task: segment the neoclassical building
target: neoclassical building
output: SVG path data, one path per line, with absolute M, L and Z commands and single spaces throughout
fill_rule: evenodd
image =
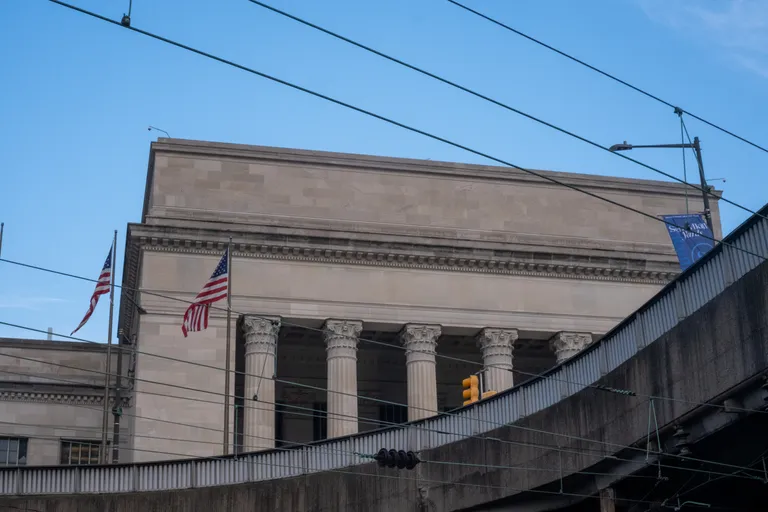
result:
M 182 335 L 183 312 L 211 274 L 231 238 L 230 395 L 228 452 L 257 450 L 352 434 L 438 414 L 462 406 L 462 379 L 483 369 L 487 389 L 502 391 L 565 360 L 601 336 L 648 299 L 680 271 L 664 224 L 510 168 L 159 138 L 151 147 L 141 222 L 127 226 L 119 326 L 125 357 L 124 413 L 121 419 L 120 460 L 131 462 L 223 453 L 227 313 L 224 301 L 211 308 L 208 330 Z M 541 171 L 554 178 L 653 215 L 685 213 L 685 192 L 681 184 Z M 712 204 L 716 235 L 720 237 L 717 201 Z M 702 208 L 692 199 L 691 211 Z

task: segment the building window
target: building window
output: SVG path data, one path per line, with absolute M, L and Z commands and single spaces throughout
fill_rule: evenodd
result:
M 27 457 L 27 448 L 28 440 L 25 438 L 0 437 L 0 466 L 15 466 L 26 465 Z
M 327 403 L 316 402 L 313 407 L 314 411 L 313 416 L 313 440 L 316 441 L 327 439 Z
M 61 446 L 60 463 L 63 465 L 92 465 L 100 463 L 100 450 L 101 444 L 99 441 L 81 440 L 61 440 Z
M 406 423 L 408 420 L 408 410 L 406 406 L 391 404 L 379 404 L 379 415 L 380 427 L 385 427 L 392 426 L 393 423 L 398 424 Z

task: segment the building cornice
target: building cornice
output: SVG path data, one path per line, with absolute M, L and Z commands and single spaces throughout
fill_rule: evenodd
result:
M 0 389 L 0 401 L 30 402 L 37 403 L 46 403 L 101 406 L 103 403 L 103 395 L 90 394 L 84 393 L 73 393 L 37 391 L 13 390 L 6 390 Z M 131 407 L 131 397 L 121 397 L 121 403 L 123 407 Z M 114 404 L 114 397 L 110 397 L 109 404 Z
M 583 265 L 552 262 L 546 263 L 499 258 L 488 258 L 469 256 L 450 256 L 420 255 L 398 251 L 325 249 L 298 244 L 261 242 L 263 243 L 235 243 L 232 253 L 233 257 L 311 262 L 315 263 L 357 265 L 399 268 L 411 268 L 428 270 L 542 277 L 561 279 L 573 279 L 652 284 L 665 284 L 676 277 L 678 273 L 670 271 L 620 268 L 596 265 Z M 142 250 L 174 253 L 220 255 L 226 245 L 221 241 L 184 239 L 169 237 L 142 237 L 134 240 Z

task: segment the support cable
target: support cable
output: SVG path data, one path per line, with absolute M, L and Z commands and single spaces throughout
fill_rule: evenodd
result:
M 583 498 L 600 499 L 593 494 L 585 494 L 543 490 L 539 489 L 532 489 L 508 486 L 479 484 L 417 478 L 419 482 L 441 486 L 454 486 L 458 487 L 491 489 L 522 492 L 547 495 L 559 495 Z M 416 474 L 412 476 L 404 472 L 397 475 L 376 474 L 353 471 L 346 469 L 324 469 L 316 466 L 315 468 L 307 468 L 300 474 L 304 475 L 308 474 L 308 469 L 320 470 L 327 472 L 350 475 L 401 480 L 417 480 Z M 166 451 L 132 448 L 131 451 L 168 455 L 176 457 L 188 457 L 184 454 Z M 258 465 L 275 468 L 296 469 L 296 466 L 280 464 L 269 462 L 260 462 Z M 60 440 L 60 437 L 48 436 L 27 436 L 32 439 L 49 440 Z M 222 456 L 203 457 L 208 460 L 232 460 L 231 456 L 223 457 Z M 654 502 L 642 502 L 627 498 L 621 500 L 630 503 L 640 503 L 651 504 Z M 0 436 L 11 436 L 16 435 L 5 432 L 0 432 Z M 36 496 L 25 496 L 21 499 L 30 498 L 40 498 Z M 268 480 L 256 480 L 251 483 L 260 483 Z
M 568 439 L 593 443 L 616 449 L 635 451 L 645 453 L 645 449 L 637 447 L 624 445 L 564 434 L 528 427 L 524 427 L 513 423 L 505 424 L 477 418 L 477 422 L 489 424 L 496 428 L 501 427 L 508 427 L 518 430 L 551 435 Z M 360 399 L 388 405 L 407 407 L 407 404 L 356 394 L 348 393 L 275 377 L 272 381 L 293 386 Z M 90 370 L 26 357 L 0 353 L 0 356 L 13 357 L 45 364 L 96 373 L 105 373 L 98 370 Z M 719 465 L 747 471 L 747 468 L 673 454 L 666 454 L 671 457 L 682 460 L 688 460 Z M 156 384 L 203 393 L 223 396 L 223 394 L 213 391 L 203 390 L 172 384 L 156 382 Z M 478 436 L 465 436 L 455 433 L 446 432 L 443 434 L 467 437 L 477 437 L 481 439 L 492 439 Z M 0 324 L 36 331 L 36 329 L 0 322 Z M 193 363 L 198 365 L 216 370 L 224 371 L 220 368 L 198 363 Z M 446 416 L 457 416 L 456 413 L 447 412 L 442 414 Z M 421 410 L 429 410 L 422 408 L 417 408 Z M 182 360 L 179 362 L 188 362 Z
M 487 437 L 461 435 L 420 427 L 416 425 L 408 425 L 408 427 L 435 433 L 468 437 L 499 442 L 506 444 L 531 448 L 538 448 L 581 456 L 589 452 L 593 455 L 600 455 L 608 459 L 633 464 L 643 465 L 647 462 L 613 456 L 606 457 L 602 451 L 587 449 L 568 449 L 557 446 L 516 442 Z M 296 447 L 312 447 L 320 452 L 332 454 L 339 453 L 359 455 L 370 458 L 373 454 L 368 455 L 342 449 L 326 448 L 321 444 L 297 442 L 242 433 L 244 438 L 277 441 Z M 734 477 L 750 480 L 764 481 L 760 476 L 744 475 L 692 468 L 682 468 L 678 466 L 664 464 L 660 467 L 723 477 Z M 221 433 L 224 429 L 219 429 L 180 422 L 170 421 L 127 413 L 125 415 L 137 418 Z M 171 438 L 137 434 L 131 434 L 132 437 L 221 445 L 221 442 L 209 442 L 192 439 Z M 217 405 L 221 405 L 221 402 L 209 400 L 150 392 L 150 395 Z M 497 469 L 523 470 L 529 471 L 560 472 L 560 468 L 551 468 L 516 466 L 498 466 Z M 470 467 L 492 467 L 485 464 L 464 463 L 456 461 L 429 460 L 424 462 L 447 465 L 462 465 Z M 318 411 L 307 407 L 291 406 L 292 408 L 310 411 L 310 413 L 283 411 L 287 414 L 303 417 L 315 417 Z M 571 468 L 561 468 L 579 474 L 598 476 L 610 476 L 615 473 L 603 473 Z M 48 425 L 24 424 L 0 421 L 3 424 L 56 428 L 69 428 L 61 425 Z M 4 370 L 0 372 L 20 376 L 37 376 L 32 374 Z M 80 384 L 80 382 L 69 379 L 49 377 L 52 380 Z M 396 427 L 403 427 L 403 424 L 373 420 L 369 423 L 386 423 Z M 628 478 L 640 477 L 657 480 L 657 476 L 636 475 L 627 475 Z M 91 406 L 85 404 L 66 404 L 93 410 L 98 410 Z M 338 413 L 331 416 L 359 419 L 363 418 Z M 254 410 L 271 410 L 263 407 L 250 406 Z M 100 429 L 96 427 L 75 427 L 75 429 Z M 234 454 L 236 459 L 250 452 Z M 182 387 L 169 384 L 156 383 L 172 387 Z M 223 395 L 222 393 L 210 392 L 215 395 Z M 706 463 L 717 464 L 713 461 L 705 461 Z M 287 450 L 279 447 L 277 449 Z
M 452 4 L 459 7 L 509 31 L 573 61 L 650 98 L 671 108 L 680 110 L 692 117 L 718 130 L 758 149 L 764 152 L 768 153 L 767 148 L 751 141 L 697 115 L 689 111 L 687 111 L 665 100 L 608 73 L 552 46 L 547 44 L 504 23 L 469 7 L 455 0 L 446 0 Z
M 685 185 L 686 201 L 687 203 L 687 187 L 692 188 L 737 207 L 751 214 L 764 218 L 768 218 L 757 212 L 734 202 L 709 190 L 704 190 L 701 186 L 680 178 L 621 153 L 612 151 L 607 147 L 549 122 L 543 120 L 514 107 L 433 73 L 389 55 L 325 28 L 274 7 L 259 0 L 247 0 L 252 3 L 350 44 L 443 83 L 522 116 L 605 151 Z
M 721 243 L 727 246 L 732 246 L 731 244 L 667 221 L 638 209 L 562 181 L 551 176 L 516 165 L 510 162 L 426 131 L 403 123 L 332 97 L 240 64 L 190 46 L 133 26 L 124 28 L 157 40 L 250 73 L 291 88 L 380 120 L 392 125 L 446 144 L 484 158 L 521 171 L 554 184 L 568 188 L 612 205 L 638 214 L 642 216 L 675 228 L 690 232 L 716 243 Z M 86 10 L 59 0 L 48 0 L 48 1 L 79 12 L 117 26 L 123 27 L 120 23 L 91 11 Z M 733 246 L 736 250 L 742 251 L 763 260 L 768 258 L 748 250 Z

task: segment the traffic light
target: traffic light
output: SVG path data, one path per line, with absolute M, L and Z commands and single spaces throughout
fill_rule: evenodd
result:
M 479 379 L 477 375 L 471 375 L 471 376 L 463 380 L 462 383 L 464 390 L 463 389 L 464 406 L 474 403 L 480 399 L 480 394 Z
M 373 458 L 377 460 L 379 467 L 386 467 L 411 470 L 418 464 L 420 463 L 420 460 L 416 454 L 412 451 L 396 450 L 392 449 L 388 450 L 383 447 Z

